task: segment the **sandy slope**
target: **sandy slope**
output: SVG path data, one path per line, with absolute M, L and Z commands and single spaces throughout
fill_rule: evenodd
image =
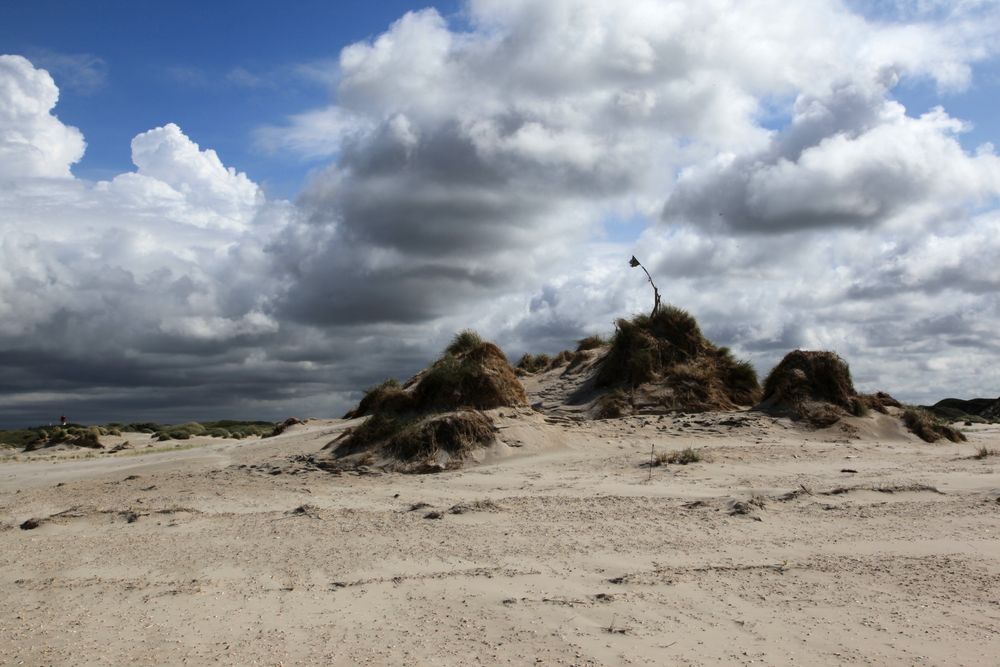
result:
M 886 418 L 854 420 L 849 427 L 811 433 L 768 417 L 738 413 L 581 423 L 525 411 L 501 410 L 501 444 L 477 467 L 435 475 L 332 475 L 289 460 L 297 454 L 317 452 L 345 422 L 309 422 L 278 438 L 217 444 L 145 456 L 0 464 L 0 664 L 693 664 L 997 664 L 1000 646 L 1000 458 L 968 459 L 980 443 L 1000 449 L 1000 430 L 976 426 L 967 445 L 928 445 L 912 439 Z M 641 468 L 651 452 L 697 446 L 711 460 L 685 467 Z M 19 530 L 22 520 L 54 516 L 35 530 Z

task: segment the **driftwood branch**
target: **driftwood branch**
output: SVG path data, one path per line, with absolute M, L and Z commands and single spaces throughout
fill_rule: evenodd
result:
M 637 258 L 633 255 L 630 261 L 630 266 L 634 268 L 638 266 L 643 270 L 654 291 L 654 306 L 650 316 L 655 316 L 659 309 L 661 304 L 661 299 L 659 291 L 652 279 L 647 269 L 641 264 Z

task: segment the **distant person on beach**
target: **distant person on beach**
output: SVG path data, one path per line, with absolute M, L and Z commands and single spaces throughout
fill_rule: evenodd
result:
M 67 422 L 67 417 L 65 416 L 61 416 L 60 419 L 61 426 L 66 426 Z

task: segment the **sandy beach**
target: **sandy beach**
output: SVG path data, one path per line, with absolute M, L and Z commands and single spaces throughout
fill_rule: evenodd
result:
M 433 475 L 329 474 L 298 458 L 316 452 L 350 422 L 311 420 L 275 438 L 211 443 L 172 452 L 63 461 L 49 457 L 0 465 L 0 661 L 4 664 L 571 664 L 762 664 L 993 665 L 1000 650 L 1000 457 L 971 458 L 980 446 L 1000 446 L 1000 426 L 967 428 L 968 444 L 926 444 L 885 415 L 848 419 L 818 432 L 758 413 L 712 413 L 580 422 L 523 408 L 494 410 L 501 440 L 477 465 Z M 690 465 L 644 466 L 651 453 L 695 447 L 705 458 Z M 41 520 L 32 531 L 18 528 L 27 519 Z

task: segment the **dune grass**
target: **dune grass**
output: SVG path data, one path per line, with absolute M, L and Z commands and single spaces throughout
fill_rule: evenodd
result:
M 600 335 L 591 335 L 577 341 L 576 351 L 580 352 L 599 348 L 608 344 L 607 339 Z
M 911 406 L 906 408 L 902 416 L 903 423 L 909 430 L 925 441 L 931 443 L 944 439 L 954 442 L 963 442 L 967 440 L 966 436 L 960 431 L 944 423 L 939 417 L 928 411 L 918 407 Z
M 439 359 L 404 386 L 392 379 L 368 390 L 356 409 L 347 414 L 351 417 L 369 416 L 367 420 L 347 431 L 329 445 L 338 457 L 366 452 L 370 454 L 379 451 L 398 460 L 410 462 L 430 457 L 440 451 L 460 457 L 473 448 L 494 441 L 495 429 L 491 419 L 479 411 L 493 408 L 526 405 L 527 397 L 504 354 L 495 344 L 484 341 L 475 331 L 465 330 L 458 333 Z
M 794 350 L 786 355 L 776 367 L 770 372 L 765 380 L 763 390 L 764 401 L 773 400 L 790 404 L 797 404 L 807 401 L 816 401 L 828 403 L 849 411 L 852 410 L 852 398 L 857 396 L 848 364 L 837 353 L 826 351 L 816 351 Z
M 764 407 L 789 413 L 793 418 L 802 420 L 819 429 L 836 424 L 843 416 L 867 417 L 873 410 L 887 415 L 890 407 L 901 407 L 900 403 L 887 393 L 859 394 L 855 389 L 849 366 L 840 356 L 831 351 L 794 350 L 786 355 L 768 375 L 764 382 L 763 403 Z
M 654 457 L 654 463 L 657 465 L 664 465 L 668 464 L 677 465 L 687 465 L 703 461 L 704 457 L 699 450 L 690 447 L 680 450 L 675 450 L 667 452 L 661 452 Z
M 619 319 L 606 356 L 596 376 L 596 385 L 604 387 L 619 387 L 631 389 L 650 382 L 670 390 L 664 394 L 664 407 L 674 410 L 692 410 L 731 409 L 739 405 L 752 405 L 759 399 L 760 387 L 754 367 L 749 362 L 736 360 L 728 348 L 716 346 L 704 337 L 694 317 L 682 309 L 672 306 L 665 306 L 652 315 L 641 314 L 629 319 Z
M 445 352 L 451 355 L 462 355 L 480 346 L 483 342 L 482 337 L 475 331 L 470 329 L 466 329 L 456 333 L 450 344 L 446 347 Z
M 535 373 L 547 370 L 551 365 L 553 360 L 548 354 L 542 353 L 535 355 L 526 353 L 519 360 L 516 367 L 528 373 Z

